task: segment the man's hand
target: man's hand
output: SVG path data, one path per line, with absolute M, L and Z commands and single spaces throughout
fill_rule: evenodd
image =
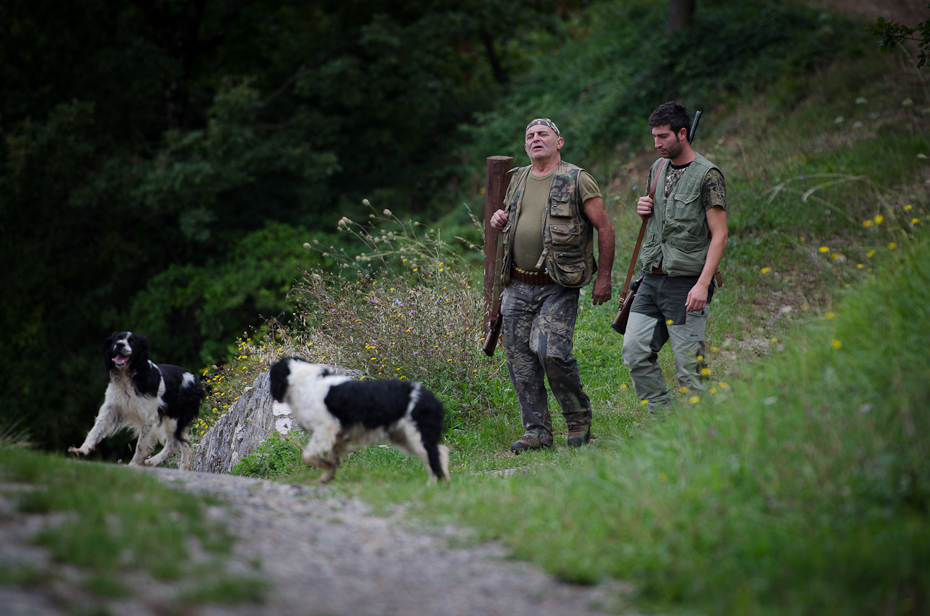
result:
M 492 216 L 490 221 L 490 225 L 494 228 L 498 230 L 503 230 L 507 223 L 509 217 L 506 211 L 502 209 L 496 211 Z
M 596 278 L 593 287 L 593 305 L 597 306 L 611 300 L 612 294 L 612 287 L 609 272 L 606 276 L 599 274 Z
M 701 311 L 707 304 L 708 290 L 709 286 L 698 281 L 689 292 L 686 301 L 686 310 L 689 312 Z
M 648 196 L 641 196 L 637 202 L 637 214 L 645 220 L 652 214 L 654 204 L 653 199 Z

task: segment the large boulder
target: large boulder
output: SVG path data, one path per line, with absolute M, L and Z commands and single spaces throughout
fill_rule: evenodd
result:
M 266 440 L 275 432 L 285 435 L 291 430 L 299 428 L 288 405 L 276 403 L 271 396 L 269 372 L 267 371 L 258 376 L 251 387 L 247 387 L 232 406 L 201 439 L 200 443 L 194 446 L 192 468 L 196 471 L 218 473 L 227 473 L 243 458 L 251 454 L 259 444 Z M 331 373 L 360 377 L 362 372 L 338 366 L 330 366 Z

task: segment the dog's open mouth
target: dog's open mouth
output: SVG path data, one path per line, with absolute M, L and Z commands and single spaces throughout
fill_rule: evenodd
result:
M 118 354 L 113 357 L 113 362 L 118 366 L 125 366 L 130 360 L 132 356 L 126 356 Z

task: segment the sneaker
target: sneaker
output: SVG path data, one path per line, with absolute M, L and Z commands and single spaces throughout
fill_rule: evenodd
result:
M 510 450 L 514 453 L 518 455 L 524 451 L 535 450 L 551 447 L 551 445 L 545 445 L 531 435 L 524 435 L 510 446 Z
M 569 427 L 568 438 L 568 447 L 581 447 L 589 442 L 591 436 L 590 425 L 578 425 Z

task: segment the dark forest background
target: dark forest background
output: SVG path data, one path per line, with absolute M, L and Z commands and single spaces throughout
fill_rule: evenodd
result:
M 312 237 L 325 244 L 341 216 L 367 217 L 363 198 L 398 215 L 468 232 L 466 204 L 480 204 L 485 156 L 507 154 L 522 157 L 521 130 L 531 117 L 552 116 L 569 137 L 565 158 L 598 171 L 606 187 L 611 165 L 624 163 L 625 152 L 649 149 L 646 116 L 656 104 L 676 97 L 703 109 L 743 100 L 779 80 L 780 104 L 791 105 L 804 95 L 804 77 L 844 48 L 865 45 L 845 18 L 789 1 L 747 3 L 730 0 L 700 3 L 688 28 L 670 35 L 666 1 L 513 0 L 409 1 L 91 0 L 81 3 L 9 0 L 0 5 L 0 208 L 2 308 L 0 326 L 0 368 L 7 383 L 0 419 L 18 422 L 42 448 L 61 450 L 80 441 L 100 403 L 105 381 L 99 345 L 111 332 L 129 329 L 148 335 L 156 362 L 181 364 L 195 371 L 224 360 L 244 331 L 285 310 L 284 296 L 302 269 L 333 264 L 301 246 Z

